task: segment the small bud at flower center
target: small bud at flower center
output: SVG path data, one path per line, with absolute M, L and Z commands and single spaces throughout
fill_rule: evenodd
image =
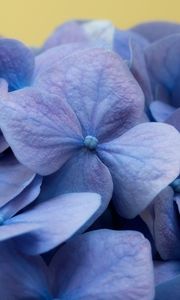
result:
M 85 147 L 90 150 L 95 150 L 97 146 L 98 142 L 98 139 L 95 137 L 89 135 L 85 137 L 84 142 Z

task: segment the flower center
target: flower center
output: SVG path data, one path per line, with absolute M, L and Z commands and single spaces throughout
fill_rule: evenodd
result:
M 96 137 L 89 135 L 85 137 L 84 142 L 85 147 L 90 150 L 95 150 L 97 146 L 98 142 L 98 139 Z
M 172 189 L 173 187 L 174 192 L 180 193 L 180 178 L 175 179 L 171 184 Z

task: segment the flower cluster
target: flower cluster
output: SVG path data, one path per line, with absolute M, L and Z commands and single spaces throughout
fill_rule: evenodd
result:
M 119 30 L 108 21 L 72 21 L 59 26 L 40 49 L 29 48 L 19 41 L 6 38 L 0 38 L 0 215 L 0 296 L 2 300 L 122 300 L 180 300 L 180 294 L 180 39 L 180 25 L 171 23 L 161 22 L 141 24 L 128 30 Z

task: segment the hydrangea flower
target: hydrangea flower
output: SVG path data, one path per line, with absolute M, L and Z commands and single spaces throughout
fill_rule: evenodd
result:
M 59 171 L 55 176 L 58 184 L 55 190 L 51 185 L 51 177 L 47 188 L 50 189 L 50 198 L 62 193 L 90 191 L 100 193 L 103 198 L 104 207 L 106 207 L 112 195 L 112 180 L 117 209 L 123 216 L 134 217 L 148 205 L 158 193 L 176 178 L 179 173 L 180 161 L 180 135 L 173 127 L 165 124 L 155 124 L 148 123 L 137 125 L 142 115 L 144 106 L 144 98 L 141 90 L 129 71 L 125 63 L 116 55 L 109 51 L 101 49 L 87 49 L 73 53 L 55 64 L 49 69 L 48 80 L 41 75 L 34 85 L 37 89 L 27 88 L 16 91 L 1 99 L 0 104 L 1 113 L 0 126 L 7 140 L 20 162 L 39 174 L 46 175 Z M 49 89 L 49 94 L 42 91 Z
M 41 178 L 37 178 L 36 181 L 31 184 L 18 196 L 0 208 L 0 242 L 13 238 L 20 249 L 25 252 L 33 255 L 48 251 L 67 240 L 78 231 L 83 231 L 93 223 L 96 218 L 96 214 L 99 213 L 101 201 L 99 195 L 90 193 L 78 193 L 62 195 L 44 202 L 23 211 L 21 210 L 32 202 L 36 198 L 39 193 Z
M 83 234 L 75 238 L 68 242 L 59 249 L 51 261 L 48 268 L 40 256 L 28 257 L 21 254 L 10 244 L 6 244 L 0 245 L 0 261 L 1 265 L 0 272 L 0 293 L 4 300 L 12 299 L 16 300 L 23 299 L 35 299 L 39 300 L 62 299 L 82 300 L 97 299 L 107 300 L 111 299 L 144 300 L 152 300 L 154 295 L 154 280 L 150 247 L 148 242 L 139 232 L 124 231 L 120 232 L 111 230 L 98 230 Z

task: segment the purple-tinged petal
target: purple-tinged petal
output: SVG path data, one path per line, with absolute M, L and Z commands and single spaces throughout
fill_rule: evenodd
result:
M 0 107 L 1 111 L 0 126 L 5 137 L 12 149 L 15 155 L 20 162 L 41 175 L 47 175 L 54 172 L 68 160 L 75 152 L 82 140 L 81 133 L 81 129 L 76 116 L 69 105 L 66 102 L 62 93 L 59 96 L 48 94 L 37 89 L 27 88 L 9 94 L 8 100 L 5 98 L 0 100 Z
M 158 285 L 156 288 L 155 300 L 170 300 L 168 299 L 179 300 L 180 298 L 180 275 L 179 275 L 175 277 L 174 278 L 163 283 Z
M 42 53 L 35 58 L 35 67 L 33 79 L 33 83 L 32 84 L 38 87 L 38 86 L 41 82 L 41 81 L 46 79 L 48 83 L 49 74 L 49 70 L 52 70 L 52 66 L 56 67 L 57 63 L 62 60 L 66 57 L 70 55 L 74 52 L 80 50 L 86 49 L 88 46 L 87 44 L 79 43 L 73 43 L 75 44 L 70 44 L 64 45 L 50 49 Z
M 125 231 L 101 230 L 96 230 L 84 234 L 70 241 L 57 252 L 50 265 L 50 278 L 52 286 L 53 295 L 58 298 L 63 299 L 80 300 L 88 300 L 92 299 L 97 300 L 121 299 L 132 300 L 152 300 L 154 295 L 153 278 L 153 273 L 150 246 L 148 241 L 139 232 Z
M 48 86 L 46 80 L 40 84 L 41 88 L 48 90 L 53 93 L 58 95 L 64 93 L 64 97 L 74 110 L 81 124 L 84 135 L 89 135 L 96 136 L 101 140 L 108 140 L 113 137 L 117 137 L 120 134 L 133 126 L 138 122 L 143 111 L 144 101 L 143 93 L 123 60 L 113 52 L 101 49 L 97 49 L 93 48 L 75 53 L 58 62 L 49 72 L 48 76 Z
M 177 110 L 168 117 L 170 118 L 167 118 L 166 123 L 173 125 L 180 133 L 180 108 L 177 108 L 179 109 L 175 109 Z
M 74 193 L 70 194 L 66 194 L 49 200 L 36 206 L 30 210 L 20 214 L 4 222 L 4 223 L 0 228 L 0 241 L 17 236 L 16 241 L 21 251 L 33 255 L 39 254 L 50 250 L 60 244 L 64 242 L 71 237 L 78 231 L 82 231 L 92 224 L 96 218 L 94 215 L 99 208 L 101 203 L 100 196 L 94 193 Z M 22 235 L 26 232 L 26 234 Z
M 145 51 L 145 55 L 148 68 L 154 80 L 163 85 L 172 93 L 172 102 L 171 104 L 177 107 L 180 106 L 180 102 L 179 97 L 180 93 L 179 89 L 180 77 L 180 58 L 179 54 L 180 48 L 180 34 L 176 34 L 178 35 L 173 35 L 156 42 L 147 47 Z
M 154 264 L 155 282 L 156 285 L 158 285 L 164 282 L 172 279 L 178 275 L 180 274 L 180 261 L 171 261 L 165 262 L 159 261 L 155 261 Z
M 80 43 L 95 42 L 100 41 L 108 44 L 112 46 L 114 34 L 114 27 L 112 23 L 110 21 L 106 20 L 91 20 L 89 21 L 71 21 L 66 23 L 61 26 L 58 27 L 54 32 L 47 40 L 44 45 L 43 49 L 48 49 L 54 47 L 65 44 L 74 43 Z
M 142 47 L 137 41 L 133 39 L 130 43 L 131 49 L 131 58 L 130 69 L 134 76 L 137 81 L 142 89 L 145 96 L 146 103 L 148 104 L 152 101 L 153 97 L 151 85 L 149 76 L 145 59 L 144 53 L 142 49 Z
M 26 256 L 16 250 L 13 243 L 1 243 L 0 248 L 0 291 L 1 299 L 6 300 L 31 299 L 50 299 L 50 294 L 48 290 L 48 271 L 43 259 L 39 256 L 34 257 Z
M 169 187 L 161 192 L 154 200 L 154 212 L 155 216 L 154 223 L 154 235 L 156 247 L 162 259 L 166 260 L 171 259 L 171 260 L 176 259 L 180 259 L 180 231 L 179 218 L 177 210 L 174 199 L 174 191 Z
M 0 209 L 0 220 L 2 221 L 10 218 L 20 211 L 20 210 L 24 208 L 31 203 L 36 199 L 40 192 L 41 182 L 42 184 L 42 179 L 41 177 L 37 175 L 34 179 L 21 193 L 6 204 L 1 208 Z
M 43 48 L 46 49 L 47 49 L 58 46 L 63 44 L 72 43 L 86 42 L 89 40 L 88 39 L 85 32 L 78 22 L 76 21 L 69 21 L 71 22 L 67 22 L 57 28 L 50 36 L 45 42 Z
M 113 186 L 112 179 L 110 173 L 108 169 L 100 160 L 96 155 L 90 152 L 85 150 L 72 158 L 64 165 L 62 169 L 51 175 L 44 178 L 41 192 L 39 197 L 39 201 L 44 201 L 50 198 L 55 197 L 61 194 L 76 192 L 95 192 L 101 195 L 102 199 L 101 209 L 97 212 L 101 214 L 107 207 L 112 196 Z
M 35 174 L 30 170 L 18 162 L 14 156 L 10 153 L 11 154 L 4 153 L 0 158 L 0 207 L 1 207 L 9 201 L 11 200 L 22 192 L 33 180 L 35 176 Z
M 9 90 L 15 90 L 21 88 L 30 84 L 34 69 L 34 57 L 30 49 L 28 48 L 20 42 L 16 40 L 10 39 L 1 38 L 0 41 L 0 78 L 4 78 L 8 82 L 9 86 Z
M 167 119 L 174 113 L 176 109 L 172 106 L 168 104 L 161 101 L 153 101 L 150 106 L 150 110 L 151 114 L 155 121 L 161 122 L 165 122 L 166 120 Z
M 169 35 L 180 33 L 180 24 L 175 23 L 171 22 L 155 21 L 157 22 L 150 22 L 139 24 L 131 29 L 132 30 L 143 36 L 143 37 L 147 39 L 151 42 L 161 39 Z
M 121 215 L 128 218 L 132 218 L 143 211 L 155 197 L 158 193 L 174 180 L 180 174 L 180 135 L 176 129 L 169 125 L 161 123 L 146 123 L 136 126 L 117 139 L 111 142 L 103 144 L 98 147 L 98 154 L 106 166 L 108 166 L 113 178 L 115 199 L 115 204 L 118 211 Z
M 131 64 L 132 54 L 132 49 L 131 44 L 133 41 L 133 44 L 136 43 L 140 46 L 141 51 L 141 55 L 142 55 L 142 51 L 144 47 L 148 45 L 148 42 L 142 37 L 140 35 L 133 32 L 129 30 L 117 30 L 116 28 L 114 35 L 114 39 L 113 46 L 114 51 L 118 53 L 123 59 L 129 62 L 129 64 Z

